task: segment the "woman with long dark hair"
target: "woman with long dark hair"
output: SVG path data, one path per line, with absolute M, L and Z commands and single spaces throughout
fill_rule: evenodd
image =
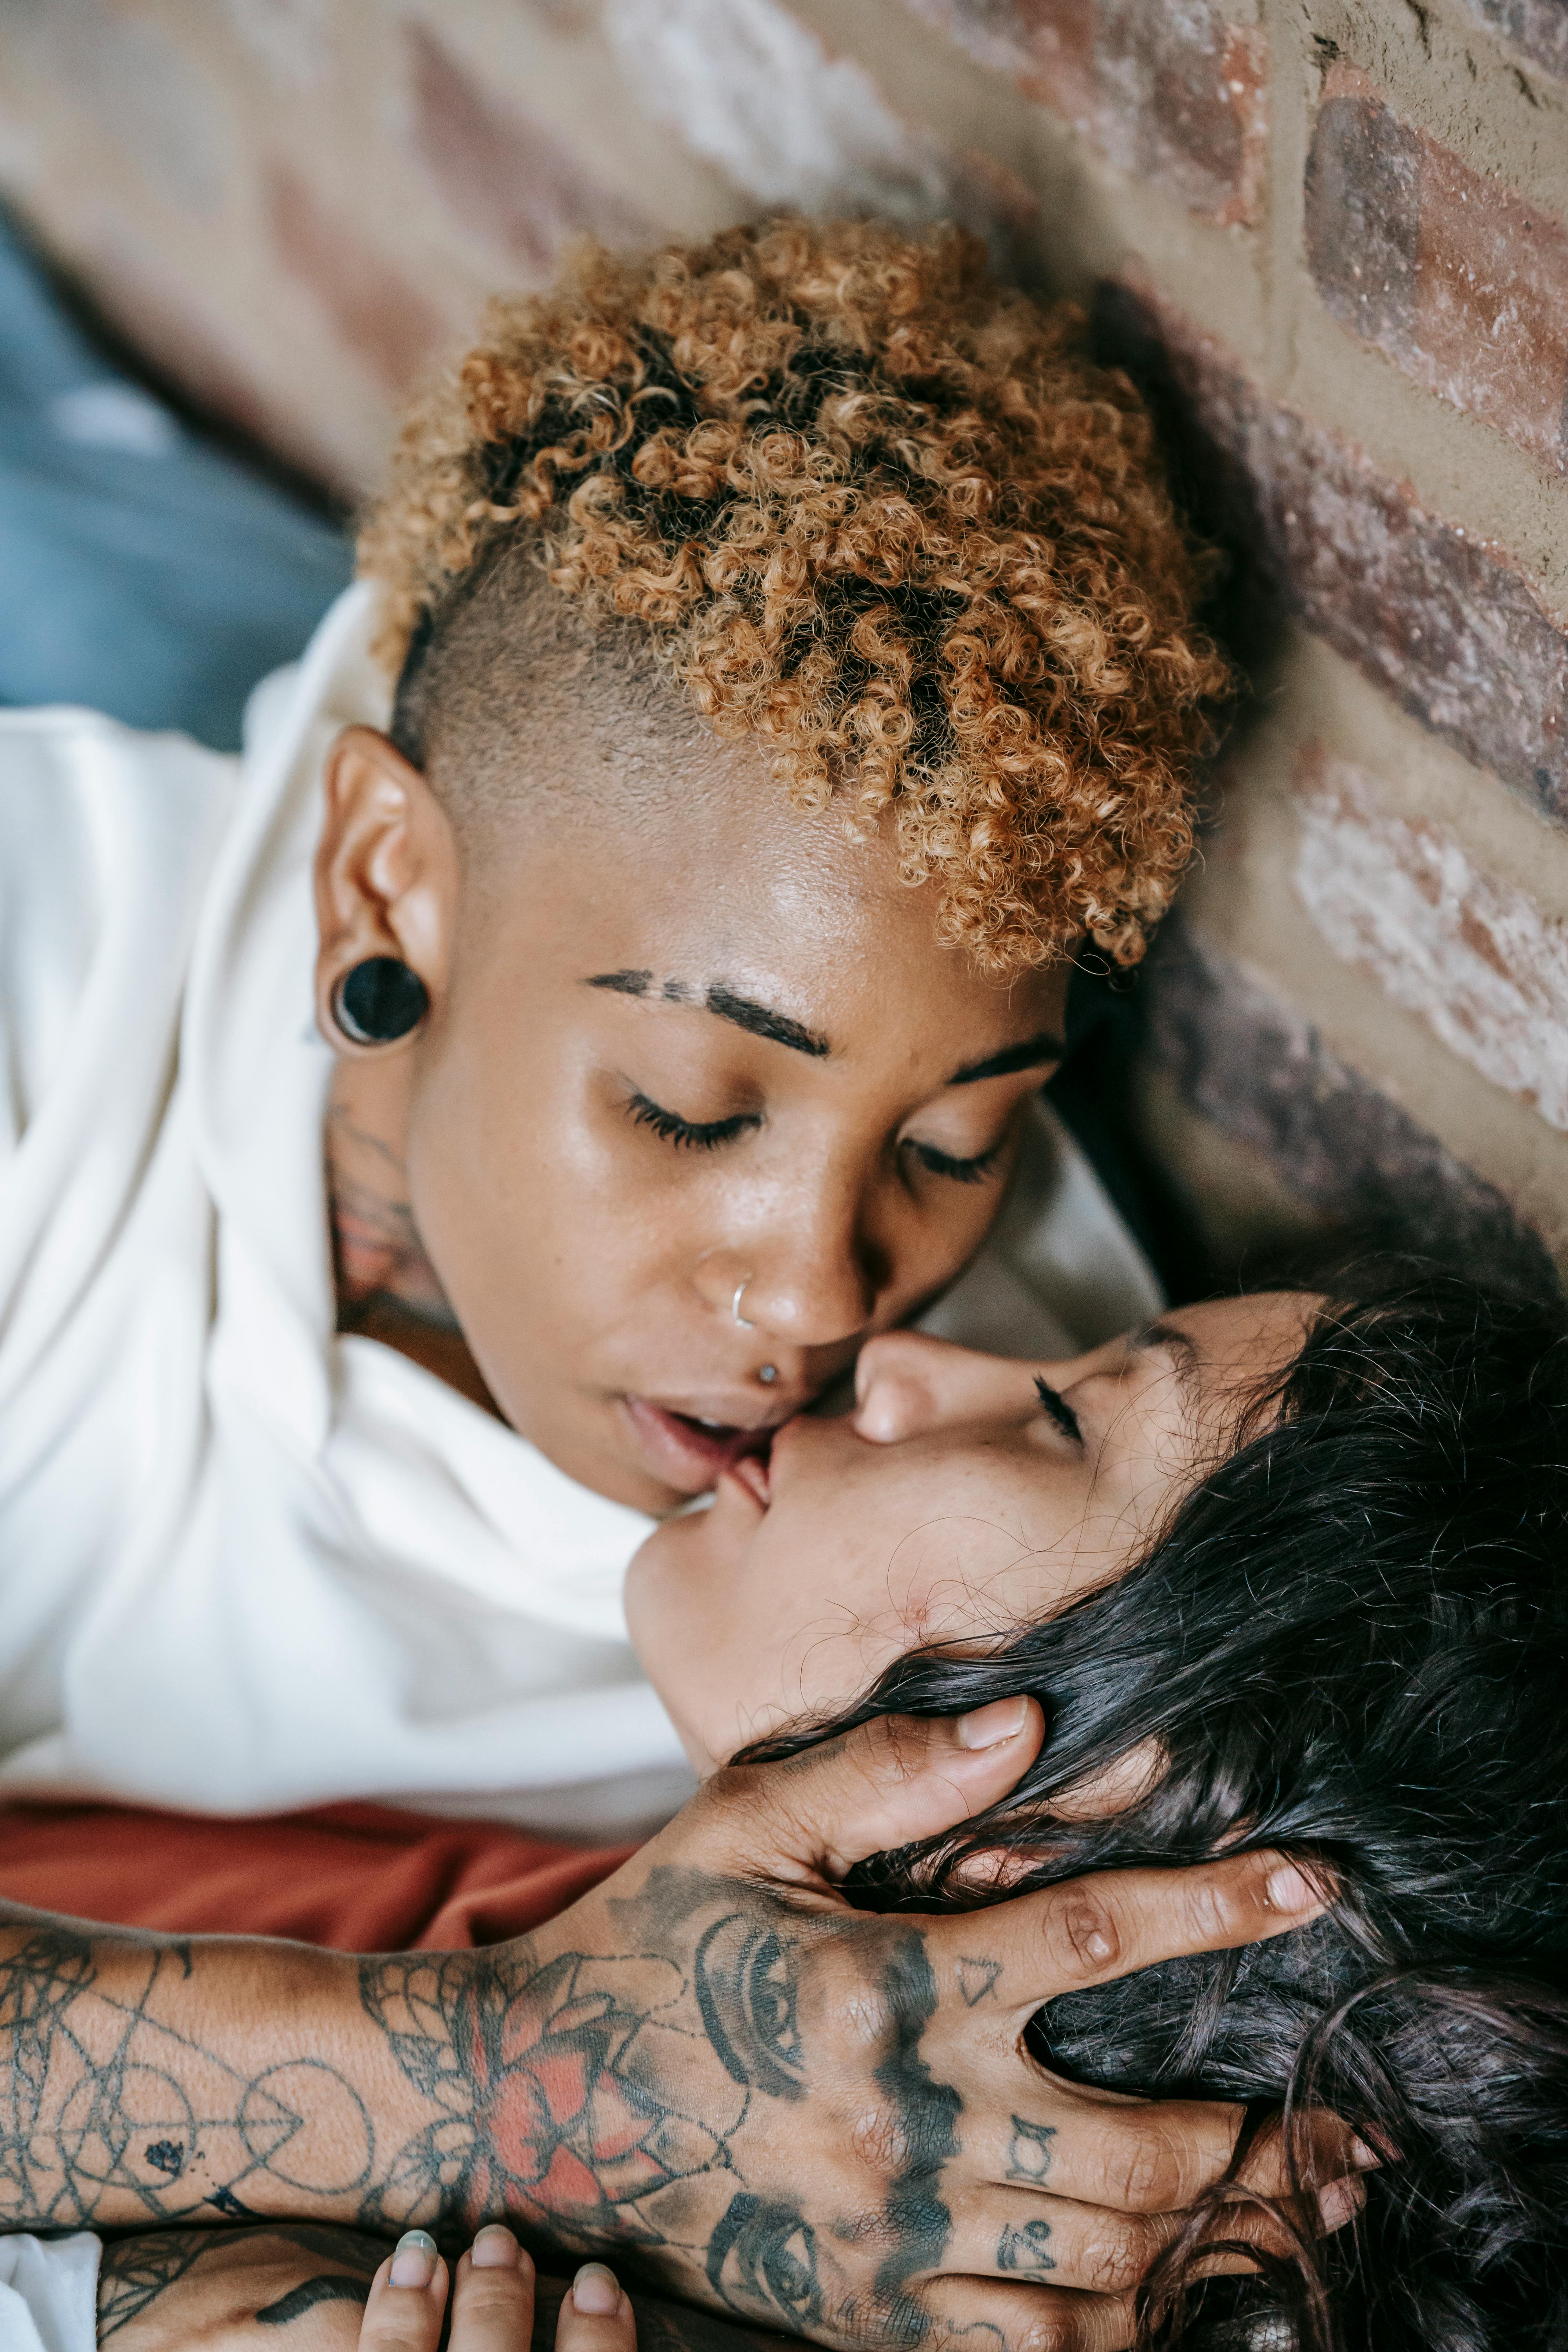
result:
M 155 2020 L 161 2064 L 237 1958 L 279 2008 L 299 1996 L 363 2113 L 376 2102 L 376 2198 L 278 2182 L 247 2154 L 242 2210 L 273 2217 L 256 2280 L 237 2278 L 253 2252 L 205 2231 L 149 2341 L 186 2341 L 178 2308 L 207 2279 L 256 2311 L 313 2285 L 342 2220 L 442 2232 L 504 2217 L 574 2254 L 628 2256 L 677 2294 L 840 2347 L 944 2338 L 980 2319 L 1011 2352 L 1176 2345 L 1213 2352 L 1563 2352 L 1568 2331 L 1568 1848 L 1562 1531 L 1568 1510 L 1568 1331 L 1557 1308 L 1409 1274 L 1324 1300 L 1289 1293 L 1179 1310 L 1129 1339 L 1044 1371 L 902 1334 L 865 1349 L 854 1419 L 792 1423 L 769 1461 L 725 1473 L 710 1509 L 666 1523 L 633 1570 L 633 1617 L 652 1675 L 701 1770 L 754 1743 L 621 1872 L 530 1939 L 481 1951 L 363 1961 L 357 1985 L 301 1948 L 135 1948 L 136 1968 L 178 1960 Z M 713 2119 L 733 2108 L 745 2124 L 681 2179 L 678 2237 L 650 2235 L 625 2151 L 665 2150 L 668 2115 Z M 1216 2111 L 1129 2098 L 1230 2100 L 1210 2188 L 1171 2178 L 1183 2120 Z M 1137 2179 L 1084 2166 L 1086 2119 L 1142 2124 Z M 1152 1889 L 1187 1890 L 1209 1932 L 1152 1941 L 1132 1913 Z M 76 2161 L 68 2099 L 49 2126 L 31 2074 L 27 2164 Z M 799 1845 L 826 1780 L 856 1791 L 857 1824 Z M 100 1994 L 131 1976 L 107 1930 L 81 1943 Z M 795 2128 L 809 2089 L 838 2117 L 804 2158 Z M 197 2189 L 171 2218 L 202 2219 L 221 2144 L 205 2129 Z M 588 2119 L 585 2158 L 563 2202 L 553 2156 Z M 114 2250 L 114 2263 L 167 2258 L 170 2234 Z M 280 2257 L 279 2214 L 313 2223 Z M 1244 1916 L 1226 1879 L 1257 1878 Z M 120 2189 L 98 2219 L 132 2218 Z
M 950 1833 L 862 1870 L 863 1900 L 927 1912 L 1108 1868 L 1192 1862 L 1246 1845 L 1283 1849 L 1321 1869 L 1333 1900 L 1317 1923 L 1269 1942 L 1158 1967 L 1049 2004 L 1029 2030 L 1036 2055 L 1053 2074 L 1106 2089 L 1244 2101 L 1243 2147 L 1314 2106 L 1332 2108 L 1376 2159 L 1355 2224 L 1320 2237 L 1283 2218 L 1255 2278 L 1204 2284 L 1204 2249 L 1236 2235 L 1237 2188 L 1217 2189 L 1154 2263 L 1137 2297 L 1142 2342 L 1391 2352 L 1514 2352 L 1568 2344 L 1568 1333 L 1556 1306 L 1488 1295 L 1452 1276 L 1408 1273 L 1327 1301 L 1236 1302 L 1171 1318 L 1115 1365 L 1110 1350 L 1040 1382 L 1044 1439 L 1022 1427 L 1028 1370 L 904 1338 L 880 1342 L 862 1373 L 860 1426 L 895 1443 L 868 1477 L 911 1455 L 903 1487 L 934 1472 L 962 1501 L 949 1549 L 985 1527 L 1014 1602 L 1028 1575 L 1044 1591 L 1068 1559 L 1089 1590 L 1007 1633 L 988 1620 L 996 1583 L 966 1572 L 941 1584 L 939 1523 L 906 1512 L 876 1561 L 878 1601 L 938 1619 L 935 1639 L 888 1664 L 857 1702 L 752 1746 L 752 1759 L 776 1758 L 878 1714 L 956 1713 L 1020 1691 L 1038 1698 L 1047 1728 L 1038 1759 L 1006 1800 Z M 1097 1549 L 1091 1494 L 1076 1544 L 1036 1550 L 1007 1487 L 1006 1453 L 1023 1433 L 1111 1482 L 1104 1529 L 1158 1520 L 1122 1574 Z M 1183 1496 L 1150 1472 L 1153 1424 L 1208 1469 Z M 825 1610 L 794 1654 L 830 1677 L 847 1633 Z M 776 1547 L 803 1532 L 785 1462 L 763 1527 Z M 1320 2186 L 1304 2144 L 1295 2153 L 1302 2198 Z M 1279 1370 L 1282 1336 L 1305 1318 L 1305 1339 Z M 1138 1479 L 1116 1466 L 1118 1448 L 1143 1464 Z M 851 1480 L 834 1458 L 840 1512 Z

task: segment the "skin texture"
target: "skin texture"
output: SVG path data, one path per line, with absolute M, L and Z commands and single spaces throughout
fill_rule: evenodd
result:
M 661 1526 L 633 1561 L 626 1592 L 632 1639 L 700 1773 L 787 1721 L 842 1708 L 891 1660 L 921 1642 L 982 1640 L 1047 1613 L 1121 1573 L 1146 1547 L 1176 1501 L 1223 1452 L 1235 1405 L 1290 1360 L 1303 1339 L 1310 1299 L 1287 1292 L 1210 1303 L 1170 1313 L 1152 1328 L 1068 1362 L 1037 1365 L 979 1354 L 915 1333 L 874 1339 L 858 1359 L 856 1412 L 845 1420 L 798 1419 L 775 1438 L 768 1465 L 745 1461 L 721 1477 L 712 1507 Z M 1069 1427 L 1041 1408 L 1037 1375 L 1062 1397 Z
M 633 2352 L 643 2319 L 645 2352 L 655 2352 L 680 2317 L 654 2300 L 637 2312 L 631 2298 L 604 2265 L 586 2265 L 574 2282 L 537 2279 L 531 2260 L 507 2228 L 490 2224 L 451 2266 L 418 2231 L 390 2254 L 379 2239 L 352 2230 L 284 2223 L 234 2231 L 183 2230 L 130 2235 L 105 2247 L 100 2274 L 98 2341 L 121 2352 L 437 2352 L 449 2315 L 449 2352 L 528 2352 L 537 2316 L 557 2352 Z M 723 2352 L 749 2352 L 746 2336 L 726 2329 Z M 686 2352 L 705 2352 L 693 2329 Z
M 1141 2105 L 1052 2081 L 1026 2053 L 1024 2027 L 1043 1999 L 1181 1951 L 1232 1947 L 1289 1928 L 1321 1907 L 1301 1874 L 1272 1854 L 1231 1857 L 1199 1870 L 1106 1874 L 960 1918 L 882 1917 L 849 1910 L 834 1884 L 857 1858 L 948 1827 L 1006 1791 L 1038 1748 L 1039 1711 L 1018 1699 L 962 1722 L 881 1721 L 785 1765 L 725 1771 L 615 1877 L 532 1937 L 487 1950 L 366 1959 L 240 1939 L 174 1941 L 16 1914 L 0 1931 L 0 2226 L 139 2228 L 205 2222 L 344 2224 L 387 2237 L 414 2223 L 450 2242 L 501 2216 L 557 2254 L 631 2260 L 655 2286 L 738 2317 L 847 2347 L 886 2329 L 900 2342 L 942 2342 L 981 2325 L 998 2346 L 1113 2347 L 1131 2339 L 1129 2290 L 1182 2206 L 1226 2168 L 1240 2116 L 1224 2106 Z
M 781 1423 L 848 1368 L 864 1339 L 908 1318 L 954 1278 L 980 1245 L 1001 1202 L 1023 1106 L 1052 1067 L 1063 1023 L 1067 968 L 994 982 L 936 940 L 932 892 L 903 886 L 886 840 L 847 841 L 838 814 L 797 814 L 750 745 L 720 746 L 668 700 L 625 707 L 587 695 L 573 739 L 554 743 L 541 792 L 458 835 L 434 788 L 370 730 L 348 730 L 331 758 L 317 876 L 320 1015 L 330 1036 L 334 984 L 362 957 L 401 955 L 426 982 L 431 1011 L 411 1037 L 373 1052 L 342 1051 L 327 1134 L 343 1325 L 391 1340 L 496 1411 L 584 1485 L 656 1514 L 704 1489 L 747 1435 Z M 760 1034 L 744 1003 L 769 1007 L 825 1053 Z M 661 1130 L 649 1105 L 691 1124 L 737 1123 L 698 1143 Z M 955 1071 L 1021 1050 L 1026 1067 L 954 1086 Z M 731 1439 L 698 1440 L 670 1412 L 718 1421 Z

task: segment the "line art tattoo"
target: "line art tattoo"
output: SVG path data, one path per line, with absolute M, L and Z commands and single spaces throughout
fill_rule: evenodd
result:
M 657 2286 L 708 2301 L 741 2319 L 850 2344 L 885 2327 L 905 2347 L 952 2336 L 922 2301 L 953 2232 L 943 2173 L 961 2153 L 962 2095 L 933 2069 L 926 2045 L 940 1993 L 924 1932 L 915 1921 L 813 1911 L 734 1876 L 659 1864 L 593 1915 L 603 1948 L 560 1948 L 548 1933 L 489 1948 L 366 1958 L 293 1952 L 254 2042 L 229 2028 L 239 1956 L 218 1942 L 175 1941 L 0 1911 L 0 2228 L 115 2231 L 105 2257 L 100 2331 L 106 2341 L 135 2324 L 242 2238 L 315 2231 L 322 2246 L 301 2277 L 277 2269 L 256 2317 L 281 2332 L 313 2307 L 361 2294 L 389 2239 L 420 2225 L 454 2253 L 486 2220 L 505 2220 L 543 2255 L 610 2256 Z M 839 2178 L 779 2186 L 776 2119 L 807 2097 L 828 2045 L 852 2048 L 867 2110 Z M 1051 2131 L 1014 2119 L 1012 2177 L 1043 2179 Z M 964 1961 L 968 2003 L 992 1996 L 1001 1965 L 978 1955 Z M 1012 2267 L 1044 2269 L 1043 2238 L 1022 2233 Z M 358 2257 L 332 2251 L 359 2231 Z

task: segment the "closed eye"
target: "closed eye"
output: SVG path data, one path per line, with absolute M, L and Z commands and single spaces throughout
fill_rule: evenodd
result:
M 1035 1383 L 1037 1397 L 1047 1415 L 1072 1443 L 1082 1445 L 1081 1429 L 1078 1416 L 1060 1393 L 1053 1388 L 1041 1376 L 1037 1376 Z
M 711 1122 L 691 1122 L 662 1108 L 639 1091 L 634 1091 L 626 1107 L 635 1123 L 646 1127 L 677 1148 L 710 1151 L 763 1125 L 760 1113 L 740 1114 Z
M 984 1181 L 994 1173 L 1004 1150 L 1004 1141 L 999 1141 L 985 1152 L 972 1158 L 958 1158 L 942 1151 L 935 1146 L 907 1139 L 903 1146 L 930 1173 L 963 1183 L 976 1183 Z

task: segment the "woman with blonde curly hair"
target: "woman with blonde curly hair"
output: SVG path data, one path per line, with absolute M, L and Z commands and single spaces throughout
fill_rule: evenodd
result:
M 787 221 L 627 261 L 589 250 L 551 293 L 496 302 L 476 348 L 409 417 L 350 590 L 303 658 L 252 698 L 243 764 L 71 711 L 3 716 L 5 1057 L 0 1086 L 0 1555 L 8 1564 L 0 1790 L 76 1790 L 234 1813 L 369 1794 L 516 1804 L 534 1825 L 606 1830 L 666 1813 L 688 1786 L 674 1735 L 626 1644 L 620 1584 L 641 1537 L 847 1372 L 863 1339 L 921 1316 L 960 1277 L 983 1327 L 1017 1312 L 1020 1348 L 1100 1339 L 1154 1304 L 1133 1252 L 1087 1331 L 1050 1286 L 1065 1194 L 1093 1186 L 1035 1106 L 1061 1047 L 1068 967 L 1080 948 L 1133 963 L 1190 853 L 1192 764 L 1223 669 L 1193 620 L 1195 576 L 1131 388 L 1081 354 L 1076 320 L 996 288 L 964 237 Z

